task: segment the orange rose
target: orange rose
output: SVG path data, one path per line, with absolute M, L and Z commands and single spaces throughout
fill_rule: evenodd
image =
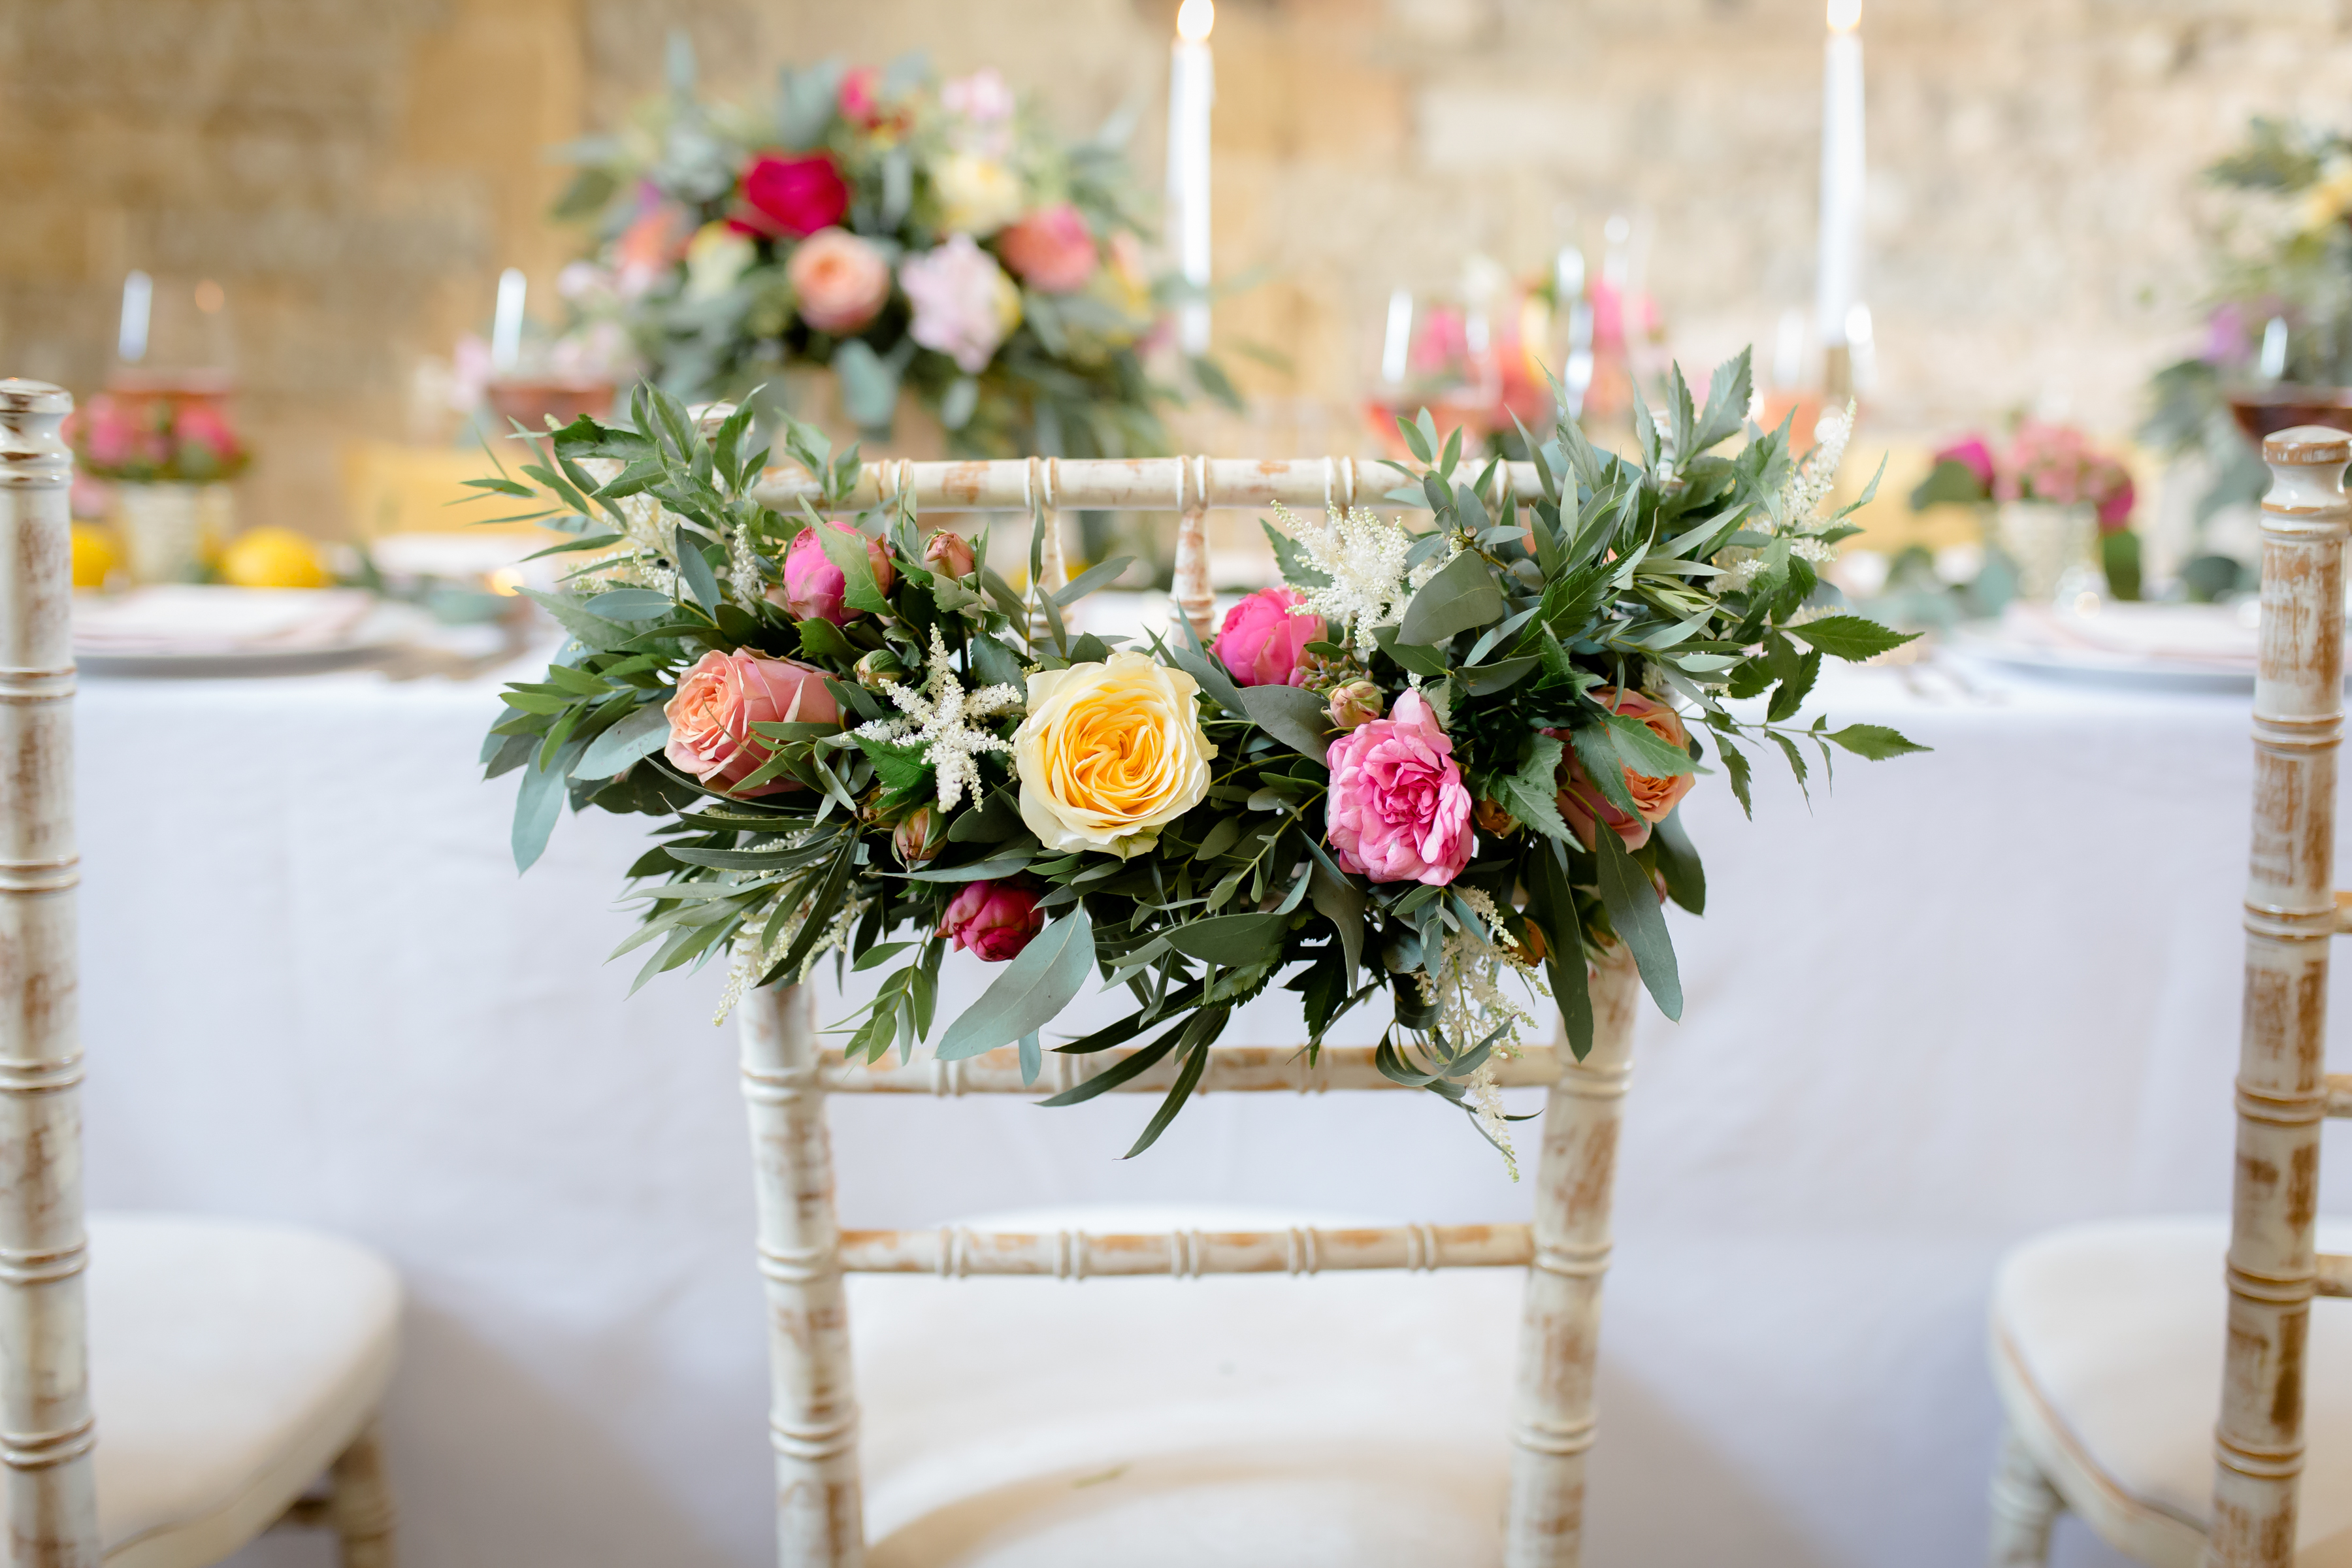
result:
M 1558 806 L 1580 842 L 1590 848 L 1594 845 L 1596 821 L 1616 832 L 1629 850 L 1640 847 L 1649 838 L 1654 825 L 1668 816 L 1696 782 L 1694 773 L 1659 776 L 1638 773 L 1630 766 L 1623 768 L 1622 781 L 1638 811 L 1630 816 L 1610 801 L 1586 773 L 1572 749 L 1565 749 L 1556 774 Z M 1677 749 L 1687 749 L 1688 735 L 1679 717 L 1671 708 L 1642 694 L 1602 686 L 1589 693 L 1602 707 L 1635 721 Z

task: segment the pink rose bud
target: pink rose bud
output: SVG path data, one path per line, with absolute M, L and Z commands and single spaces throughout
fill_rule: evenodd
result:
M 766 596 L 798 619 L 822 618 L 839 626 L 862 612 L 845 606 L 846 584 L 843 573 L 828 558 L 814 526 L 796 534 L 785 555 L 781 586 L 769 588 Z M 887 552 L 877 540 L 864 539 L 868 562 L 877 587 L 887 594 L 896 578 Z M 856 537 L 864 538 L 855 527 L 827 519 L 822 525 Z
M 912 869 L 934 858 L 946 844 L 946 821 L 931 804 L 918 805 L 896 824 L 893 833 L 893 848 L 903 864 Z
M 1326 757 L 1332 779 L 1327 807 L 1327 835 L 1342 869 L 1378 882 L 1412 880 L 1437 887 L 1450 883 L 1468 864 L 1476 846 L 1471 820 L 1473 803 L 1436 713 L 1418 690 L 1402 693 L 1391 718 L 1371 720 L 1331 742 Z
M 1379 687 L 1370 680 L 1360 679 L 1347 682 L 1331 691 L 1327 710 L 1335 726 L 1344 731 L 1353 731 L 1369 721 L 1381 717 L 1384 710 L 1384 700 Z
M 933 534 L 926 544 L 922 557 L 925 566 L 936 574 L 957 579 L 970 575 L 975 570 L 975 560 L 971 544 L 961 536 L 951 531 L 942 531 Z
M 1588 849 L 1596 842 L 1595 823 L 1607 826 L 1633 850 L 1647 843 L 1654 824 L 1664 819 L 1696 782 L 1695 773 L 1659 776 L 1638 774 L 1626 766 L 1622 781 L 1638 811 L 1631 816 L 1612 802 L 1588 774 L 1571 748 L 1565 748 L 1556 774 L 1557 804 L 1569 826 Z M 1675 747 L 1686 749 L 1688 735 L 1678 715 L 1670 708 L 1639 693 L 1602 686 L 1592 689 L 1590 697 L 1611 710 L 1633 719 Z
M 976 953 L 983 962 L 1004 962 L 1015 957 L 1043 927 L 1045 916 L 1037 907 L 1038 892 L 1014 879 L 967 883 L 948 908 L 937 934 L 950 938 L 952 946 Z
M 715 788 L 729 790 L 770 760 L 773 747 L 751 729 L 754 724 L 775 722 L 838 723 L 839 708 L 824 683 L 824 672 L 793 660 L 767 658 L 746 651 L 726 654 L 715 649 L 706 652 L 680 681 L 677 694 L 664 708 L 670 730 L 664 754 L 678 769 Z M 740 794 L 758 796 L 802 788 L 796 781 L 781 776 Z
M 1252 593 L 1228 611 L 1214 642 L 1214 651 L 1238 685 L 1303 685 L 1307 672 L 1301 663 L 1306 645 L 1326 637 L 1323 618 L 1310 614 L 1291 614 L 1291 607 L 1303 603 L 1303 597 L 1295 588 L 1278 587 Z
M 1032 287 L 1045 293 L 1069 293 L 1085 287 L 1098 265 L 1097 247 L 1084 219 L 1066 201 L 1032 213 L 998 232 L 995 246 L 1008 267 Z

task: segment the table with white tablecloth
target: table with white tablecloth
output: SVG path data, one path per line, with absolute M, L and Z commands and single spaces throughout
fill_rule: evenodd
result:
M 409 1568 L 743 1568 L 772 1560 L 762 1315 L 732 1031 L 711 1026 L 719 975 L 662 976 L 631 996 L 635 961 L 604 962 L 631 926 L 614 900 L 646 821 L 567 818 L 542 864 L 518 879 L 506 847 L 514 781 L 482 784 L 475 761 L 496 682 L 392 681 L 363 672 L 267 681 L 84 681 L 79 713 L 89 1186 L 94 1203 L 284 1217 L 338 1229 L 383 1250 L 412 1297 L 389 1427 Z M 1645 1012 L 1622 1149 L 1587 1556 L 1593 1568 L 1977 1563 L 1997 1408 L 1983 1364 L 1983 1310 L 1992 1262 L 2015 1239 L 2070 1219 L 2222 1205 L 2227 1192 L 2249 765 L 2247 698 L 1871 670 L 1825 679 L 1820 700 L 1839 720 L 1895 723 L 1936 752 L 1816 777 L 1810 806 L 1775 763 L 1760 763 L 1752 826 L 1715 776 L 1684 807 L 1711 884 L 1706 919 L 1675 918 L 1688 1005 L 1678 1027 Z M 1523 1218 L 1528 1199 L 1465 1120 L 1429 1095 L 1212 1096 L 1139 1160 L 1118 1159 L 1152 1105 L 1145 1096 L 1046 1110 L 1022 1100 L 856 1099 L 831 1110 L 845 1222 L 898 1226 L 1026 1205 L 1202 1201 L 1445 1220 Z M 1298 1025 L 1279 996 L 1240 1014 L 1229 1040 L 1293 1042 Z M 252 1548 L 241 1563 L 323 1563 L 323 1544 L 289 1538 Z M 2058 1562 L 2112 1561 L 2068 1523 Z M 1039 1284 L 1041 1337 L 1066 1288 Z

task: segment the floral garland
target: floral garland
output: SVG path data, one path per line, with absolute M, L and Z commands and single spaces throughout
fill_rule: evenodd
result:
M 556 214 L 596 223 L 595 257 L 567 268 L 562 287 L 581 318 L 574 333 L 625 329 L 664 390 L 687 400 L 746 396 L 792 365 L 832 370 L 845 414 L 869 434 L 887 435 L 903 386 L 936 415 L 960 454 L 1133 457 L 1168 449 L 1158 408 L 1176 395 L 1147 375 L 1141 355 L 1178 284 L 1153 279 L 1146 264 L 1140 205 L 1123 163 L 1124 125 L 1066 145 L 990 69 L 940 82 L 916 58 L 882 71 L 828 64 L 786 73 L 772 110 L 705 102 L 696 97 L 691 56 L 674 41 L 671 90 L 623 132 L 574 146 L 582 169 Z M 1192 363 L 1202 389 L 1231 403 L 1234 389 L 1213 360 Z
M 565 593 L 537 595 L 572 636 L 544 680 L 513 685 L 484 752 L 490 774 L 521 773 L 514 846 L 528 867 L 564 804 L 656 816 L 657 843 L 631 868 L 646 976 L 729 954 L 729 1004 L 748 985 L 799 981 L 825 952 L 890 973 L 843 1026 L 847 1060 L 877 1060 L 934 1035 L 940 961 L 952 947 L 1008 969 L 935 1037 L 942 1060 L 1014 1044 L 1034 1081 L 1049 1026 L 1092 972 L 1133 992 L 1134 1012 L 1055 1050 L 1084 1055 L 1151 1037 L 1126 1059 L 1047 1103 L 1080 1102 L 1174 1057 L 1178 1079 L 1135 1148 L 1148 1147 L 1183 1105 L 1233 1009 L 1276 984 L 1300 994 L 1311 1054 L 1340 1016 L 1385 992 L 1395 1014 L 1375 1058 L 1390 1077 L 1454 1100 L 1508 1152 L 1493 1064 L 1528 1042 L 1533 995 L 1548 991 L 1580 1056 L 1592 1039 L 1586 960 L 1622 941 L 1660 1006 L 1678 1016 L 1682 992 L 1661 903 L 1704 909 L 1704 875 L 1676 809 L 1710 757 L 1747 807 L 1752 743 L 1777 748 L 1803 782 L 1807 749 L 1880 759 L 1920 749 L 1884 727 L 1796 721 L 1825 657 L 1867 659 L 1908 639 L 1835 606 L 1813 569 L 1852 529 L 1822 510 L 1838 441 L 1792 461 L 1786 434 L 1748 426 L 1746 356 L 1717 375 L 1703 412 L 1676 375 L 1634 461 L 1597 450 L 1565 422 L 1538 448 L 1543 500 L 1489 504 L 1491 467 L 1472 483 L 1454 437 L 1436 450 L 1427 415 L 1404 428 L 1417 461 L 1385 500 L 1433 513 L 1424 531 L 1366 511 L 1267 529 L 1287 580 L 1234 606 L 1213 642 L 1072 635 L 1063 612 L 1124 563 L 1107 562 L 1055 593 L 1019 594 L 956 533 L 919 534 L 909 500 L 847 522 L 761 505 L 745 412 L 704 437 L 674 401 L 640 388 L 630 430 L 581 421 L 552 437 L 552 458 L 487 488 L 555 502 L 545 517 L 592 555 Z M 840 510 L 859 466 L 798 425 L 785 446 Z

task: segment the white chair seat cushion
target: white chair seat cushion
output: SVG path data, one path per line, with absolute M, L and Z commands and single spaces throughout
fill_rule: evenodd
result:
M 1993 1370 L 2014 1427 L 2073 1509 L 2118 1548 L 2143 1562 L 2192 1568 L 2201 1561 L 2213 1478 L 2212 1431 L 2218 1417 L 2226 1313 L 2227 1220 L 2200 1217 L 2139 1219 L 2065 1228 L 2037 1238 L 2007 1255 L 1996 1278 L 1991 1318 Z M 2306 1465 L 2299 1513 L 2296 1562 L 2300 1568 L 2352 1566 L 2352 1300 L 2314 1302 L 2306 1368 Z M 2352 1231 L 2322 1226 L 2323 1250 L 2352 1250 Z
M 273 1522 L 353 1438 L 382 1400 L 394 1361 L 401 1291 L 392 1268 L 371 1251 L 332 1237 L 279 1225 L 163 1215 L 100 1214 L 89 1216 L 89 1304 L 99 1527 L 109 1568 L 169 1568 L 217 1562 Z
M 853 1276 L 850 1325 L 861 1402 L 869 1568 L 1444 1568 L 1499 1560 L 1508 1469 L 1507 1436 L 1523 1269 L 1459 1271 L 1086 1280 Z M 1366 1219 L 1255 1210 L 1055 1210 L 963 1222 L 975 1229 L 1112 1232 L 1366 1225 Z

